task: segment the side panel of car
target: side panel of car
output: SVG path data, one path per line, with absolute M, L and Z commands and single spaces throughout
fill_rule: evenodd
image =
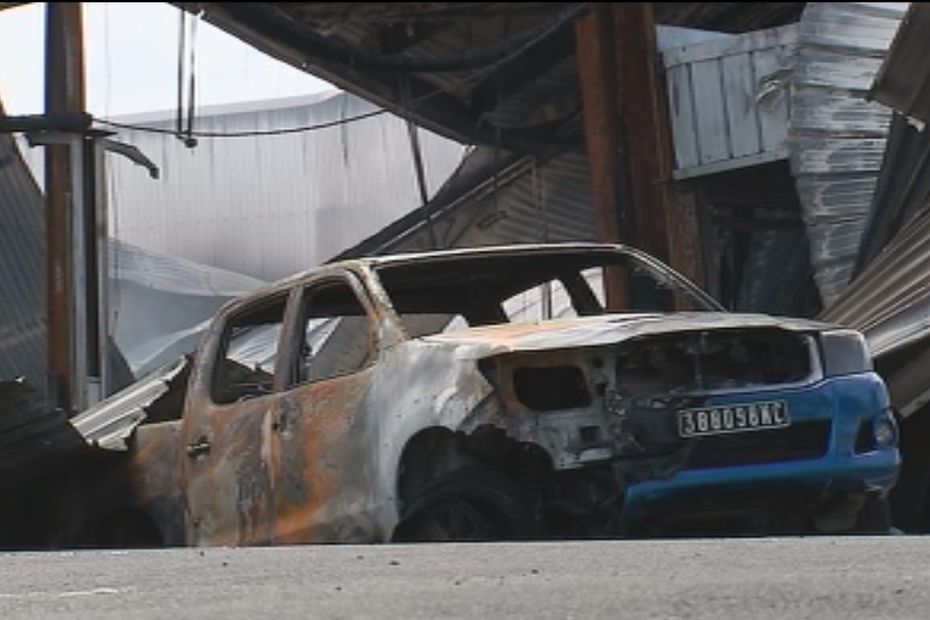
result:
M 373 416 L 379 413 L 363 408 L 379 351 L 379 316 L 358 279 L 349 272 L 330 274 L 307 282 L 295 290 L 289 310 L 279 366 L 282 383 L 277 416 L 272 426 L 272 481 L 275 500 L 273 538 L 275 543 L 324 542 L 331 541 L 370 542 L 378 537 L 371 519 L 369 501 L 372 474 L 368 462 L 373 447 L 378 446 L 378 437 L 371 434 Z M 319 338 L 319 332 L 327 332 L 325 339 Z
M 243 308 L 234 308 L 219 317 L 211 328 L 192 373 L 182 426 L 180 461 L 186 506 L 186 539 L 189 545 L 241 545 L 270 543 L 273 503 L 269 466 L 271 445 L 270 434 L 278 400 L 275 394 L 249 395 L 246 390 L 248 383 L 245 379 L 233 386 L 243 390 L 238 398 L 232 389 L 228 395 L 218 396 L 216 388 L 224 351 L 229 348 L 231 332 L 238 317 L 248 313 L 253 305 L 266 303 L 266 299 L 261 298 Z
M 385 538 L 369 518 L 372 447 L 379 445 L 372 416 L 379 412 L 364 406 L 383 334 L 380 316 L 359 280 L 347 271 L 330 270 L 294 283 L 292 287 L 236 305 L 218 319 L 206 340 L 192 378 L 183 424 L 181 466 L 186 501 L 187 543 L 238 545 L 335 541 L 367 541 Z M 252 365 L 235 356 L 233 340 L 244 334 L 260 331 L 278 321 L 272 360 Z M 287 297 L 287 311 L 268 313 L 276 295 L 279 302 Z M 234 366 L 233 380 L 222 383 L 223 364 Z M 255 381 L 269 384 L 252 393 Z M 273 383 L 268 371 L 273 363 Z

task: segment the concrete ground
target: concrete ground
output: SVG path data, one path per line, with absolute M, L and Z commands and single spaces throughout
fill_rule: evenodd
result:
M 815 618 L 819 620 L 861 618 L 930 618 L 930 537 L 881 536 L 745 539 L 359 546 L 324 546 L 20 553 L 0 554 L 0 618 L 120 618 L 219 618 L 497 618 Z

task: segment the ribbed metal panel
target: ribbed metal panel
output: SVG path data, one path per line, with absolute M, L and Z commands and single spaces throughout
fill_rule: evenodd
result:
M 452 3 L 444 7 L 450 11 L 459 11 L 458 15 L 433 18 L 436 24 L 435 34 L 410 41 L 400 56 L 414 58 L 452 58 L 482 50 L 493 49 L 504 41 L 522 36 L 554 21 L 560 12 L 571 8 L 573 3 L 521 3 L 518 8 L 511 6 L 496 7 L 478 4 L 456 6 Z M 379 23 L 397 22 L 398 11 L 391 11 L 392 3 L 385 4 L 384 16 L 374 19 L 348 5 L 338 11 L 341 17 L 333 21 L 330 7 L 305 3 L 305 11 L 295 6 L 289 7 L 291 14 L 303 14 L 305 19 L 320 27 L 326 15 L 330 15 L 326 26 L 329 33 L 363 49 L 370 48 L 373 27 Z M 419 73 L 420 78 L 458 97 L 462 103 L 469 105 L 470 90 L 494 74 L 498 66 L 493 64 L 487 67 L 456 71 Z M 508 101 L 502 114 L 512 119 L 526 121 L 538 108 L 542 98 L 528 99 L 530 90 L 540 87 L 535 79 L 517 94 L 523 99 L 522 105 Z M 577 89 L 577 76 L 573 59 L 568 59 L 570 88 Z M 428 22 L 429 18 L 422 9 L 414 9 L 418 18 Z M 554 77 L 543 75 L 540 79 L 551 81 Z
M 497 208 L 505 210 L 507 215 L 491 228 L 501 243 L 518 242 L 569 241 L 594 240 L 594 209 L 590 194 L 587 158 L 577 153 L 568 153 L 551 160 L 535 169 L 529 163 L 524 172 L 511 183 L 501 190 L 497 200 Z M 492 195 L 485 199 L 491 205 L 495 200 Z
M 881 105 L 867 102 L 865 98 L 903 15 L 907 4 L 843 3 L 810 3 L 805 9 L 799 24 L 797 56 L 791 80 L 789 139 L 790 158 L 806 223 L 816 281 L 825 305 L 829 305 L 847 285 L 867 218 L 883 156 L 890 112 Z
M 915 1 L 910 7 L 895 37 L 890 50 L 888 60 L 884 63 L 875 80 L 870 96 L 874 99 L 896 109 L 902 113 L 925 123 L 930 121 L 930 73 L 924 70 L 930 54 L 930 39 L 927 35 L 930 30 L 930 4 Z
M 537 124 L 552 119 L 545 116 L 555 117 L 563 115 L 575 107 L 580 99 L 579 84 L 576 63 L 572 56 L 553 66 L 547 71 L 499 103 L 486 117 L 492 123 L 501 127 L 520 127 Z M 558 112 L 548 109 L 538 110 L 540 101 L 560 101 L 562 110 Z
M 859 265 L 861 271 L 850 285 L 823 314 L 824 319 L 853 326 L 864 331 L 874 355 L 879 357 L 892 353 L 930 335 L 930 216 L 930 138 L 925 131 L 919 132 L 902 116 L 896 114 L 888 140 L 886 160 L 880 175 L 868 229 L 860 250 Z M 930 64 L 925 59 L 922 65 L 911 66 L 911 72 L 918 81 L 925 75 L 930 75 Z M 923 376 L 926 384 L 927 372 L 919 371 Z
M 904 116 L 896 113 L 893 118 L 886 148 L 885 160 L 878 180 L 868 224 L 860 246 L 856 264 L 856 276 L 877 255 L 911 217 L 924 207 L 930 194 L 930 134 L 926 131 L 919 131 Z M 930 63 L 917 70 L 930 74 Z
M 827 320 L 856 327 L 866 333 L 873 355 L 879 356 L 900 348 L 926 336 L 930 331 L 930 268 L 930 208 L 925 206 L 921 213 L 903 229 L 893 241 L 870 263 L 866 269 L 822 317 Z
M 43 198 L 9 134 L 0 134 L 0 380 L 24 376 L 33 389 L 45 395 L 47 347 L 45 312 L 45 283 Z
M 120 130 L 117 138 L 136 146 L 161 169 L 160 180 L 151 180 L 143 169 L 116 155 L 108 158 L 111 177 L 111 234 L 120 240 L 146 249 L 270 281 L 321 263 L 421 205 L 406 122 L 388 113 L 316 131 L 275 136 L 201 139 L 196 149 L 188 149 L 174 136 Z M 330 94 L 202 109 L 194 120 L 196 130 L 222 132 L 288 128 L 324 123 L 377 111 L 375 106 L 350 94 Z M 433 193 L 460 163 L 465 147 L 426 131 L 419 131 L 428 188 Z M 175 127 L 171 112 L 120 118 L 124 122 L 166 129 Z
M 587 159 L 583 154 L 568 152 L 538 165 L 531 157 L 517 159 L 494 175 L 496 158 L 491 149 L 482 147 L 470 153 L 460 170 L 439 193 L 442 197 L 454 195 L 453 199 L 430 203 L 430 211 L 440 248 L 469 247 L 499 244 L 595 240 L 594 211 L 590 192 Z M 425 217 L 421 210 L 407 216 L 387 229 L 343 253 L 341 258 L 432 249 Z M 499 159 L 507 162 L 507 157 L 502 155 Z

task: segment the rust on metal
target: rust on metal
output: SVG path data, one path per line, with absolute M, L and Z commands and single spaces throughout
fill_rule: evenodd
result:
M 675 167 L 665 82 L 656 54 L 654 9 L 651 3 L 614 3 L 613 8 L 616 31 L 624 33 L 618 40 L 618 66 L 620 70 L 620 98 L 627 129 L 631 190 L 634 196 L 638 228 L 637 246 L 668 261 L 671 266 L 700 286 L 704 281 L 694 197 L 685 189 L 680 189 L 674 182 L 672 174 Z
M 613 32 L 620 33 L 615 39 L 617 81 L 620 122 L 623 128 L 624 143 L 619 147 L 625 151 L 625 162 L 629 172 L 629 194 L 634 214 L 635 232 L 634 245 L 665 260 L 667 254 L 665 234 L 666 206 L 661 188 L 662 176 L 660 151 L 663 145 L 658 141 L 664 128 L 656 110 L 662 94 L 658 91 L 655 58 L 654 26 L 651 5 L 647 3 L 612 3 Z
M 46 218 L 49 369 L 53 397 L 57 397 L 57 403 L 66 410 L 70 409 L 73 397 L 73 373 L 72 344 L 74 336 L 71 301 L 74 295 L 74 286 L 70 256 L 73 198 L 77 188 L 73 187 L 72 161 L 69 147 L 64 145 L 46 146 L 45 174 L 46 202 Z M 46 63 L 46 113 L 50 115 L 81 114 L 84 110 L 83 46 L 80 3 L 65 2 L 47 4 Z
M 629 222 L 621 221 L 622 166 L 621 168 L 616 73 L 614 59 L 613 31 L 608 10 L 601 8 L 579 18 L 575 24 L 576 51 L 583 111 L 586 150 L 588 155 L 592 194 L 595 211 L 595 231 L 597 241 L 615 243 L 630 238 Z M 627 274 L 615 271 L 604 281 L 608 308 L 622 308 L 626 300 Z

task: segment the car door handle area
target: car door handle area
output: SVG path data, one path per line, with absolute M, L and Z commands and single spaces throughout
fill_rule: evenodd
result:
M 187 456 L 194 458 L 200 455 L 208 453 L 211 447 L 211 444 L 207 438 L 201 437 L 194 443 L 188 444 L 186 447 Z

